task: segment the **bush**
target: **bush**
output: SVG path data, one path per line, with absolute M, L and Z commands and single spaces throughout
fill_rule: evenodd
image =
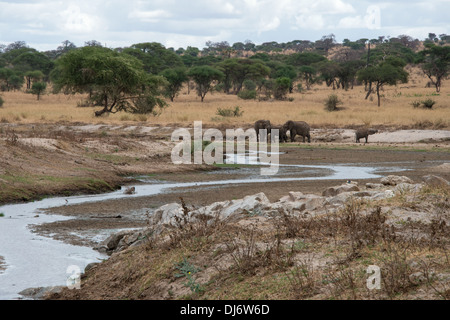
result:
M 273 94 L 274 94 L 274 98 L 278 100 L 285 100 L 287 97 L 287 95 L 292 84 L 291 79 L 290 79 L 286 77 L 283 77 L 275 79 L 275 84 Z
M 0 97 L 0 107 L 2 107 L 4 103 L 4 101 L 2 97 Z
M 237 105 L 234 109 L 228 108 L 230 109 L 226 109 L 218 108 L 216 114 L 225 117 L 241 117 L 243 113 L 243 111 L 240 111 L 240 107 L 238 106 Z
M 254 81 L 247 79 L 248 80 L 244 80 L 243 85 L 245 89 L 251 91 L 256 90 L 257 85 L 256 84 Z
M 244 100 L 247 100 L 256 99 L 257 95 L 257 94 L 256 90 L 242 90 L 236 95 L 240 98 Z
M 417 101 L 417 100 L 412 102 L 411 105 L 415 108 L 417 108 L 421 106 L 421 104 L 423 108 L 432 109 L 432 108 L 435 104 L 437 102 L 431 99 L 426 99 L 428 100 L 421 101 Z
M 337 96 L 338 95 L 332 94 L 330 95 L 329 95 L 327 100 L 325 102 L 325 106 L 328 111 L 334 111 L 338 110 L 338 105 L 342 104 L 342 103 Z
M 410 104 L 415 108 L 416 108 L 420 107 L 421 103 L 422 102 L 415 100 L 417 101 L 414 101 Z
M 435 101 L 431 99 L 428 99 L 423 101 L 422 100 L 422 104 L 424 108 L 426 108 L 431 109 L 436 102 Z

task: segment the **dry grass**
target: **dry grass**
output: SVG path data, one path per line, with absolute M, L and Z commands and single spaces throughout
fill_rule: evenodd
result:
M 237 96 L 218 93 L 208 93 L 203 104 L 193 90 L 189 95 L 185 89 L 159 117 L 133 115 L 122 113 L 96 118 L 92 108 L 76 106 L 84 99 L 81 95 L 60 95 L 46 94 L 39 102 L 34 95 L 19 92 L 9 92 L 1 93 L 5 102 L 0 111 L 0 122 L 23 123 L 70 121 L 72 122 L 123 124 L 140 122 L 141 123 L 167 125 L 177 123 L 185 126 L 192 125 L 194 121 L 202 121 L 206 125 L 217 126 L 221 125 L 240 126 L 248 125 L 259 119 L 270 119 L 273 124 L 281 124 L 290 119 L 307 121 L 314 127 L 331 127 L 380 126 L 427 129 L 450 129 L 450 89 L 444 85 L 437 97 L 433 88 L 425 88 L 427 80 L 418 69 L 411 69 L 411 78 L 409 83 L 394 87 L 386 86 L 383 92 L 381 107 L 377 107 L 375 94 L 372 99 L 364 100 L 365 94 L 363 86 L 355 86 L 353 90 L 333 90 L 323 85 L 317 85 L 305 93 L 294 93 L 289 96 L 294 101 L 271 101 L 241 100 Z M 330 94 L 336 94 L 343 103 L 340 111 L 330 112 L 325 110 L 324 102 Z M 217 109 L 234 108 L 238 105 L 244 114 L 240 117 L 222 117 L 217 115 Z M 413 108 L 412 102 L 429 99 L 437 101 L 433 109 Z
M 209 300 L 284 299 L 288 300 L 301 299 L 373 299 L 377 300 L 450 299 L 448 241 L 449 227 L 444 224 L 439 245 L 431 241 L 436 235 L 427 224 L 413 225 L 409 223 L 399 224 L 387 220 L 389 210 L 381 209 L 377 203 L 367 204 L 351 201 L 341 210 L 332 215 L 296 216 L 282 211 L 270 217 L 256 216 L 211 223 L 187 218 L 189 210 L 181 199 L 186 216 L 180 220 L 181 224 L 176 228 L 150 234 L 146 245 L 120 252 L 101 264 L 92 272 L 88 272 L 80 291 L 65 290 L 63 295 L 55 295 L 51 299 L 98 299 L 100 294 L 101 299 L 204 299 Z M 434 193 L 423 192 L 422 196 L 433 205 L 432 210 L 443 213 L 442 219 L 448 219 L 448 211 L 442 212 L 443 202 L 448 210 L 448 189 L 434 189 Z M 370 289 L 367 285 L 369 275 L 367 271 L 370 265 L 379 266 L 381 274 L 379 289 Z M 416 232 L 408 232 L 412 227 Z M 434 198 L 441 193 L 442 197 Z

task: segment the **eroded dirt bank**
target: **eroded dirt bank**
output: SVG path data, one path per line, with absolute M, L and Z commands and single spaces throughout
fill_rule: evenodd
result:
M 174 166 L 170 160 L 170 152 L 173 145 L 170 141 L 170 131 L 159 128 L 148 128 L 149 131 L 156 129 L 155 133 L 136 131 L 136 127 L 118 127 L 98 125 L 31 124 L 23 125 L 1 124 L 0 129 L 0 204 L 35 200 L 47 196 L 99 193 L 111 191 L 128 182 L 130 176 L 136 175 L 166 172 L 177 172 L 201 169 L 202 166 Z

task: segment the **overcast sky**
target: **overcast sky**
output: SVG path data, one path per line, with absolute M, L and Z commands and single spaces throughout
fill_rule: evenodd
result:
M 296 40 L 306 40 L 315 41 L 325 35 L 334 34 L 338 43 L 346 38 L 353 41 L 362 38 L 394 37 L 404 34 L 423 40 L 431 32 L 437 34 L 450 34 L 450 0 L 433 0 L 429 1 L 407 0 L 396 1 L 304 0 L 195 0 L 188 1 L 174 0 L 93 0 L 65 1 L 43 0 L 0 0 L 0 44 L 7 44 L 17 41 L 25 41 L 29 46 L 41 51 L 56 49 L 63 41 L 68 40 L 79 46 L 83 46 L 86 41 L 95 40 L 109 47 L 124 47 L 143 42 L 159 42 L 166 46 L 175 48 L 191 46 L 203 48 L 208 40 L 215 42 L 227 41 L 231 44 L 250 40 L 256 44 L 272 41 L 285 42 Z

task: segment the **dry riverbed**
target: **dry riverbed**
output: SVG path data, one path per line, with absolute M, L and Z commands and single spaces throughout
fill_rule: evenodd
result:
M 176 166 L 170 162 L 170 152 L 173 146 L 170 137 L 173 127 L 161 127 L 55 124 L 48 125 L 3 126 L 1 133 L 0 202 L 5 203 L 32 200 L 47 196 L 105 192 L 115 190 L 124 185 L 138 185 L 143 182 L 129 177 L 142 177 L 148 182 L 158 183 L 204 181 L 217 181 L 229 179 L 247 179 L 255 175 L 254 170 L 246 166 L 219 166 L 212 169 L 205 166 Z M 39 214 L 55 214 L 69 216 L 74 219 L 33 226 L 33 231 L 68 243 L 93 247 L 98 245 L 98 239 L 94 235 L 103 229 L 105 235 L 115 230 L 147 227 L 150 213 L 166 203 L 180 203 L 181 199 L 190 207 L 203 207 L 215 202 L 242 198 L 263 192 L 270 202 L 275 202 L 292 192 L 320 195 L 328 187 L 347 182 L 346 180 L 332 181 L 324 179 L 224 185 L 219 187 L 209 186 L 199 186 L 172 189 L 153 196 L 135 197 L 65 206 L 46 210 Z M 450 180 L 450 136 L 449 131 L 387 130 L 369 137 L 369 144 L 354 144 L 353 130 L 329 129 L 312 131 L 312 144 L 290 143 L 281 146 L 280 162 L 284 164 L 301 165 L 351 165 L 377 168 L 376 173 L 382 176 L 395 174 L 408 177 L 419 184 L 423 176 L 432 174 Z M 201 244 L 192 243 L 193 239 L 186 239 L 186 245 L 176 246 L 170 253 L 159 248 L 152 253 L 148 249 L 121 254 L 110 258 L 111 269 L 103 277 L 100 270 L 95 276 L 99 278 L 115 278 L 114 271 L 123 267 L 122 263 L 130 257 L 138 261 L 146 256 L 156 259 L 166 258 L 167 265 L 158 265 L 157 279 L 147 279 L 150 288 L 142 295 L 137 294 L 136 288 L 131 289 L 130 284 L 123 273 L 117 273 L 117 291 L 104 297 L 104 289 L 111 290 L 107 285 L 89 286 L 88 290 L 57 295 L 52 298 L 73 299 L 110 299 L 130 297 L 140 299 L 178 299 L 184 297 L 197 298 L 205 293 L 191 291 L 173 276 L 184 257 L 191 257 L 198 267 L 210 265 L 206 255 L 196 255 L 192 246 L 198 246 L 198 250 L 231 250 L 237 243 L 224 241 L 210 242 L 210 237 L 206 236 Z M 249 274 L 241 274 L 235 270 L 229 274 L 234 279 L 214 278 L 218 287 L 223 288 L 226 283 L 236 285 L 235 290 L 223 291 L 217 295 L 206 294 L 206 298 L 292 298 L 297 294 L 282 296 L 268 289 L 263 290 L 267 296 L 253 296 L 245 287 L 256 289 L 256 278 L 262 271 L 253 271 Z M 323 250 L 332 250 L 331 245 L 326 248 L 310 239 L 295 239 L 310 243 L 302 261 L 317 248 L 322 260 L 328 260 L 323 255 Z M 281 177 L 324 176 L 324 171 L 305 172 L 301 170 L 284 170 Z M 247 221 L 243 220 L 229 230 L 242 231 L 248 223 L 252 224 L 257 216 Z M 379 182 L 379 178 L 352 181 L 362 185 Z M 263 221 L 261 228 L 270 228 L 270 222 Z M 238 283 L 243 280 L 243 287 L 238 290 Z M 144 269 L 139 274 L 143 277 L 148 270 Z M 270 282 L 268 275 L 264 272 L 263 278 Z M 287 284 L 274 281 L 273 286 Z M 244 236 L 241 242 L 251 241 Z M 269 275 L 280 275 L 279 270 Z M 231 266 L 228 260 L 222 266 Z M 0 273 L 3 271 L 0 258 Z M 199 278 L 196 283 L 205 283 Z M 302 280 L 291 278 L 293 282 Z M 233 260 L 233 254 L 227 258 Z M 318 294 L 318 298 L 326 297 Z

